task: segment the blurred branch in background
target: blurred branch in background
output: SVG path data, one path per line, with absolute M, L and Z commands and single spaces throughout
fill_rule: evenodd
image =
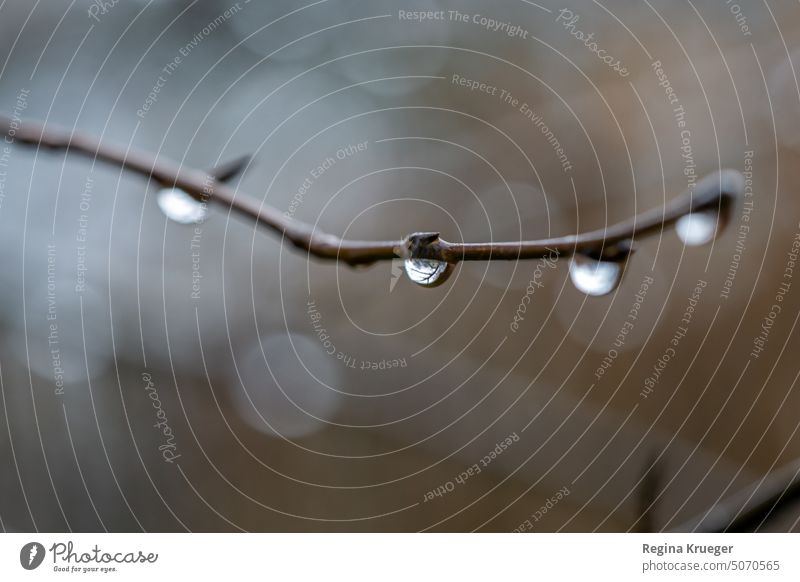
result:
M 759 531 L 769 522 L 777 518 L 786 510 L 790 509 L 796 501 L 800 500 L 800 463 L 796 462 L 765 476 L 756 483 L 747 487 L 730 498 L 716 505 L 700 516 L 675 528 L 676 532 L 722 533 L 726 532 L 739 533 Z

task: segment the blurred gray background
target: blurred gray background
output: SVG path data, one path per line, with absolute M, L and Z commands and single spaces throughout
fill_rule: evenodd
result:
M 595 229 L 660 205 L 685 190 L 693 171 L 698 177 L 724 167 L 752 171 L 752 210 L 746 223 L 739 208 L 725 233 L 709 247 L 685 248 L 671 230 L 640 243 L 615 294 L 587 298 L 570 284 L 566 259 L 543 273 L 517 331 L 509 328 L 535 274 L 536 262 L 462 264 L 444 286 L 426 290 L 406 280 L 398 263 L 357 270 L 309 259 L 256 226 L 212 205 L 203 223 L 186 225 L 167 220 L 157 204 L 158 186 L 136 175 L 71 154 L 12 145 L 0 161 L 0 524 L 7 531 L 128 531 L 641 530 L 674 528 L 800 456 L 795 327 L 800 289 L 788 286 L 759 357 L 750 355 L 787 273 L 800 215 L 798 196 L 800 13 L 796 4 L 711 2 L 477 2 L 129 0 L 118 2 L 6 0 L 0 7 L 0 112 L 73 128 L 200 169 L 248 154 L 254 157 L 235 185 L 239 196 L 251 196 L 331 233 L 351 238 L 398 239 L 411 232 L 433 230 L 452 241 L 519 240 Z M 641 391 L 676 333 L 698 279 L 706 283 L 687 330 L 647 399 Z M 693 159 L 688 163 L 674 112 L 652 64 L 659 60 L 685 112 Z M 652 279 L 635 322 L 601 378 L 597 376 L 648 277 Z M 566 171 L 547 136 L 520 110 L 525 103 L 541 117 L 571 162 Z M 574 31 L 582 32 L 626 66 L 627 77 L 605 64 Z M 442 10 L 443 19 L 417 22 L 400 13 Z M 453 83 L 454 75 L 498 88 L 493 94 Z M 785 515 L 772 529 L 794 529 L 796 515 Z

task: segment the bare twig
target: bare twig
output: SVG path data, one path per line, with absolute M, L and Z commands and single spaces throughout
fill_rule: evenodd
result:
M 275 208 L 248 197 L 239 196 L 236 191 L 205 172 L 185 167 L 143 151 L 104 142 L 80 132 L 58 127 L 0 117 L 0 132 L 20 143 L 77 152 L 89 157 L 104 161 L 153 179 L 165 186 L 179 188 L 198 200 L 208 200 L 230 208 L 283 236 L 295 246 L 319 258 L 341 260 L 351 265 L 362 265 L 398 257 L 437 260 L 452 264 L 463 261 L 534 259 L 557 254 L 567 256 L 580 253 L 599 258 L 627 252 L 630 241 L 661 231 L 688 213 L 711 208 L 723 209 L 741 194 L 743 187 L 741 175 L 734 170 L 725 170 L 708 176 L 698 182 L 692 192 L 686 192 L 660 208 L 651 210 L 605 228 L 585 233 L 548 239 L 528 241 L 478 243 L 450 243 L 440 238 L 438 233 L 415 233 L 397 241 L 364 241 L 343 239 L 317 230 L 311 225 L 288 217 Z

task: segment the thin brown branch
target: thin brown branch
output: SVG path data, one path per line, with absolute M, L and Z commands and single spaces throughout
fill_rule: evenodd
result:
M 165 186 L 179 188 L 198 200 L 207 200 L 232 209 L 283 236 L 295 246 L 318 258 L 341 260 L 351 265 L 362 265 L 403 256 L 443 261 L 452 264 L 460 261 L 507 260 L 530 259 L 557 254 L 565 256 L 580 253 L 598 257 L 624 253 L 631 241 L 659 232 L 688 213 L 710 208 L 725 208 L 741 195 L 743 188 L 742 176 L 732 169 L 714 173 L 699 181 L 691 192 L 686 192 L 660 208 L 650 210 L 606 228 L 585 233 L 541 240 L 481 243 L 450 243 L 440 238 L 438 233 L 415 233 L 396 241 L 365 241 L 344 239 L 319 231 L 311 225 L 288 217 L 277 209 L 254 199 L 238 195 L 236 191 L 203 171 L 188 168 L 144 151 L 104 142 L 81 132 L 33 122 L 14 120 L 0 116 L 0 134 L 11 136 L 15 142 L 55 149 L 71 151 L 127 169 L 154 180 Z

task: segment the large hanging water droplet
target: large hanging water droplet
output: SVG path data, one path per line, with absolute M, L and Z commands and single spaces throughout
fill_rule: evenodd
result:
M 446 262 L 435 260 L 415 258 L 410 258 L 405 260 L 404 266 L 407 275 L 411 281 L 419 285 L 430 287 L 438 286 L 446 281 L 452 269 L 452 265 Z
M 720 227 L 716 210 L 710 209 L 691 213 L 683 216 L 676 222 L 675 229 L 678 236 L 686 246 L 699 246 L 704 245 L 710 242 L 716 237 Z
M 157 193 L 156 198 L 158 205 L 164 214 L 170 219 L 181 224 L 189 224 L 202 222 L 205 218 L 207 213 L 206 205 L 196 200 L 182 190 L 175 188 L 164 188 Z
M 581 254 L 576 254 L 571 260 L 569 269 L 571 281 L 579 291 L 591 296 L 601 296 L 612 292 L 620 284 L 624 265 L 624 260 L 596 260 Z

